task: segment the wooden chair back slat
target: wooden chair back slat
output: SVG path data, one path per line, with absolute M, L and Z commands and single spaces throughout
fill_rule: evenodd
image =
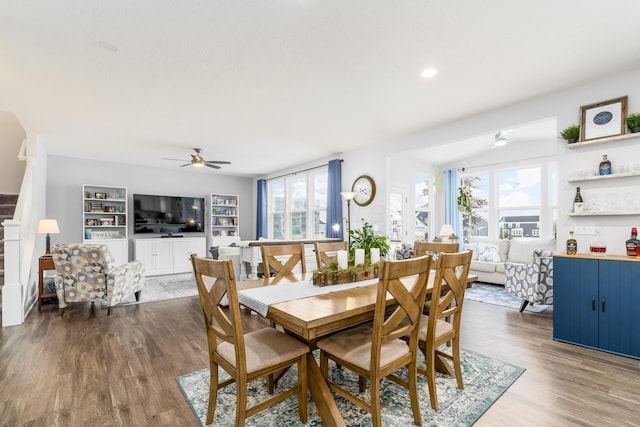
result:
M 271 283 L 276 283 L 284 278 L 293 281 L 297 280 L 292 272 L 298 263 L 300 263 L 302 273 L 306 273 L 305 249 L 303 243 L 297 244 L 269 245 L 262 245 L 261 249 L 263 261 L 263 269 L 266 274 L 272 270 L 276 272 L 276 274 L 271 281 Z M 284 264 L 276 257 L 288 257 Z
M 472 255 L 472 251 L 466 251 L 457 253 L 442 253 L 439 257 L 436 263 L 436 275 L 434 283 L 432 295 L 442 295 L 439 299 L 434 297 L 431 301 L 431 307 L 429 313 L 429 322 L 428 333 L 434 333 L 437 319 L 444 319 L 449 317 L 453 317 L 454 329 L 459 330 L 460 315 L 462 310 L 467 279 Z M 448 289 L 441 291 L 446 283 Z M 432 322 L 434 325 L 433 329 L 431 326 Z
M 314 245 L 316 260 L 317 264 L 317 268 L 321 268 L 321 267 L 337 261 L 337 257 L 336 252 L 340 250 L 347 250 L 347 242 L 341 241 L 343 242 L 315 242 Z

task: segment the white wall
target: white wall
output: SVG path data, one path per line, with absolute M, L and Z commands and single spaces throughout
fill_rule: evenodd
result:
M 13 113 L 4 112 L 0 111 L 0 189 L 0 193 L 5 194 L 18 194 L 22 183 L 25 169 L 25 162 L 18 160 L 18 156 L 21 145 L 26 136 L 26 132 Z
M 83 235 L 82 212 L 83 208 L 82 191 L 82 184 L 109 185 L 127 187 L 131 214 L 133 193 L 196 197 L 203 197 L 208 201 L 211 193 L 238 194 L 240 201 L 240 238 L 246 240 L 253 239 L 255 235 L 255 185 L 252 179 L 219 175 L 206 170 L 196 170 L 153 168 L 56 156 L 49 156 L 47 178 L 47 217 L 57 219 L 61 233 L 51 237 L 52 244 L 62 242 L 81 242 Z M 132 234 L 133 222 L 129 217 L 129 239 L 137 237 Z M 190 235 L 205 235 L 201 233 L 186 233 Z M 129 252 L 131 258 L 131 244 Z

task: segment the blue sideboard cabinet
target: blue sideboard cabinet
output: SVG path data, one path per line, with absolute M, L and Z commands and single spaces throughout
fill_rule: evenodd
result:
M 556 254 L 554 258 L 554 304 L 553 335 L 554 339 L 636 358 L 640 358 L 640 260 L 622 256 L 595 257 L 579 254 L 575 256 Z

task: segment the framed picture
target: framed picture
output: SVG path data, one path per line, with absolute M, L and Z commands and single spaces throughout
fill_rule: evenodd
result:
M 107 212 L 114 212 L 116 211 L 116 207 L 114 206 L 104 206 L 104 211 Z
M 582 106 L 580 110 L 580 141 L 585 141 L 621 135 L 625 134 L 628 96 L 624 96 L 593 104 Z
M 106 193 L 97 193 L 96 191 L 95 195 L 95 199 L 101 199 L 106 200 L 107 198 L 107 197 Z

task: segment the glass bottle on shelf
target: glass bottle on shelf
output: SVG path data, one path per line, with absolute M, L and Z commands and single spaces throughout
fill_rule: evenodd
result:
M 606 244 L 600 240 L 600 232 L 597 232 L 594 240 L 590 245 L 590 254 L 593 256 L 605 256 L 606 254 Z
M 584 206 L 583 199 L 580 192 L 580 187 L 576 187 L 576 194 L 574 200 L 574 210 L 573 208 L 574 213 L 579 214 L 584 212 Z
M 636 256 L 640 255 L 640 240 L 637 239 L 637 228 L 633 227 L 631 231 L 631 238 L 626 241 L 626 252 L 627 256 Z
M 576 255 L 577 253 L 577 240 L 572 236 L 574 235 L 574 231 L 570 231 L 570 238 L 567 240 L 566 245 L 566 253 L 569 255 Z
M 608 175 L 612 173 L 612 170 L 611 161 L 607 159 L 607 155 L 603 155 L 603 158 L 599 165 L 599 175 Z

